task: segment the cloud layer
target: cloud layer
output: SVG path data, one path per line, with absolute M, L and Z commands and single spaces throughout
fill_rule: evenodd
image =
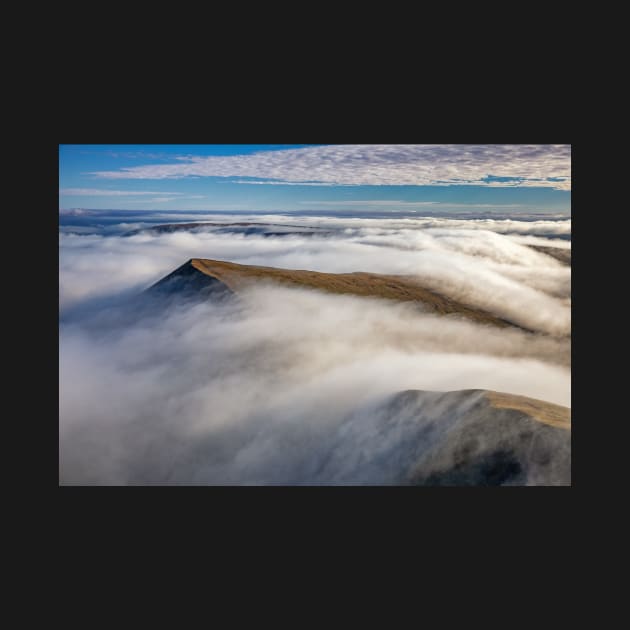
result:
M 60 288 L 61 311 L 87 297 L 101 297 L 125 289 L 140 290 L 192 257 L 209 258 L 249 264 L 338 273 L 360 271 L 415 275 L 422 284 L 447 296 L 497 314 L 528 328 L 559 335 L 568 334 L 570 327 L 570 308 L 565 301 L 570 295 L 570 268 L 518 242 L 522 234 L 556 232 L 563 235 L 570 227 L 570 221 L 458 221 L 445 219 L 411 220 L 392 221 L 373 219 L 300 219 L 301 224 L 334 229 L 321 236 L 288 236 L 277 238 L 211 230 L 199 233 L 181 232 L 159 235 L 143 233 L 131 237 L 60 235 L 62 250 Z M 288 225 L 291 219 L 271 216 L 270 220 L 280 220 Z M 516 238 L 500 231 L 520 232 Z M 541 243 L 554 242 L 538 237 Z
M 174 179 L 188 177 L 232 177 L 271 180 L 267 183 L 307 183 L 345 185 L 478 185 L 494 187 L 525 186 L 550 187 L 562 190 L 571 190 L 571 145 L 333 145 L 295 149 L 259 152 L 247 155 L 199 157 L 186 157 L 169 164 L 153 164 L 92 173 L 98 177 L 112 179 Z
M 303 483 L 325 458 L 332 441 L 344 445 L 337 457 L 344 462 L 343 448 L 356 449 L 357 441 L 338 441 L 344 418 L 354 414 L 354 437 L 370 437 L 369 408 L 399 391 L 409 389 L 446 391 L 471 388 L 494 389 L 570 406 L 570 269 L 518 241 L 527 238 L 550 244 L 555 241 L 537 235 L 550 228 L 529 221 L 528 233 L 504 234 L 464 222 L 434 221 L 419 228 L 403 223 L 312 218 L 335 228 L 332 234 L 318 237 L 246 235 L 226 232 L 154 234 L 144 233 L 132 237 L 60 234 L 60 479 L 64 483 Z M 363 270 L 387 273 L 413 273 L 446 293 L 517 318 L 543 332 L 538 334 L 479 325 L 456 317 L 438 317 L 408 304 L 262 285 L 241 294 L 236 301 L 181 305 L 148 314 L 130 309 L 124 298 L 135 294 L 193 256 L 246 263 L 340 272 Z
M 238 304 L 189 306 L 151 320 L 139 320 L 121 329 L 101 318 L 97 332 L 81 325 L 65 326 L 61 330 L 60 397 L 62 480 L 69 482 L 127 483 L 176 481 L 212 483 L 266 481 L 276 478 L 288 445 L 315 458 L 346 415 L 404 389 L 452 390 L 466 388 L 486 388 L 523 394 L 569 405 L 569 369 L 557 361 L 567 354 L 567 344 L 514 331 L 504 331 L 417 313 L 411 307 L 370 300 L 267 287 L 245 293 Z M 258 470 L 258 478 L 248 478 L 251 469 Z

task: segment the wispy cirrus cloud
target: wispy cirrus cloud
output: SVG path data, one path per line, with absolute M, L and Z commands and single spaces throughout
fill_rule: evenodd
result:
M 333 145 L 271 151 L 262 151 L 245 155 L 191 157 L 174 163 L 144 165 L 111 171 L 99 171 L 90 173 L 100 178 L 117 179 L 174 179 L 190 177 L 243 177 L 273 180 L 278 183 L 318 183 L 338 185 L 433 185 L 441 186 L 474 185 L 493 187 L 511 187 L 532 186 L 571 190 L 571 145 L 451 145 Z
M 139 191 L 102 189 L 82 188 L 65 188 L 59 190 L 59 194 L 69 196 L 132 196 L 163 195 L 176 196 L 183 195 L 186 193 L 166 191 L 149 191 L 145 190 Z
M 98 155 L 100 156 L 104 154 L 110 157 L 117 159 L 121 158 L 128 159 L 162 159 L 171 157 L 170 154 L 162 152 L 160 153 L 141 151 L 115 151 L 111 150 L 103 152 L 102 151 L 82 150 L 79 154 L 86 155 Z M 179 160 L 183 158 L 175 158 Z
M 341 206 L 365 208 L 370 207 L 378 207 L 402 209 L 406 209 L 419 208 L 431 206 L 441 207 L 446 206 L 450 208 L 479 208 L 498 209 L 521 208 L 522 204 L 501 204 L 479 203 L 458 203 L 434 201 L 414 201 L 392 200 L 329 200 L 325 201 L 298 201 L 299 204 L 307 205 L 326 206 L 332 206 L 336 207 Z
M 153 198 L 139 200 L 137 199 L 132 200 L 131 203 L 135 203 L 152 202 L 159 203 L 170 202 L 181 198 L 175 197 L 157 197 Z
M 164 203 L 178 200 L 199 199 L 204 199 L 206 195 L 191 195 L 181 192 L 159 191 L 132 191 L 101 189 L 75 188 L 59 189 L 59 194 L 63 196 L 75 196 L 98 197 L 105 196 L 128 197 L 142 197 L 139 199 L 130 199 L 128 203 Z

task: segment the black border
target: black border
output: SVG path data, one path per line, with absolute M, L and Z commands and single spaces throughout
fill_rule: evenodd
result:
M 51 183 L 50 188 L 34 187 L 43 219 L 38 219 L 41 254 L 52 264 L 39 266 L 37 300 L 41 338 L 38 347 L 45 348 L 46 365 L 58 365 L 58 249 L 57 242 L 58 182 L 51 175 L 58 167 L 58 144 L 243 143 L 305 144 L 376 143 L 570 143 L 573 127 L 570 118 L 570 92 L 544 91 L 546 86 L 527 82 L 516 88 L 485 91 L 486 84 L 468 77 L 452 79 L 447 89 L 429 83 L 420 93 L 410 87 L 414 78 L 399 83 L 378 73 L 370 84 L 351 78 L 341 93 L 320 81 L 294 94 L 288 89 L 272 98 L 267 96 L 272 88 L 254 83 L 241 86 L 240 91 L 221 85 L 211 92 L 193 88 L 183 99 L 146 96 L 153 93 L 147 81 L 124 97 L 110 81 L 102 91 L 94 84 L 58 108 L 64 112 L 55 126 L 58 137 L 46 148 L 48 165 L 42 178 Z M 500 548 L 506 556 L 526 547 L 538 555 L 537 545 L 551 543 L 557 548 L 551 563 L 556 565 L 566 547 L 565 536 L 572 526 L 568 489 L 547 488 L 473 489 L 334 487 L 293 488 L 289 487 L 117 488 L 58 487 L 58 462 L 53 445 L 59 438 L 54 419 L 58 412 L 58 379 L 42 376 L 35 395 L 31 389 L 27 399 L 36 401 L 38 434 L 44 424 L 41 461 L 49 462 L 46 484 L 57 488 L 58 509 L 66 525 L 72 523 L 71 538 L 82 529 L 96 535 L 131 539 L 136 545 L 155 530 L 197 538 L 212 532 L 213 542 L 229 540 L 238 545 L 255 539 L 262 546 L 279 539 L 281 546 L 294 539 L 296 554 L 322 539 L 333 539 L 352 550 L 360 546 L 366 555 L 376 546 L 404 540 L 415 542 L 404 553 L 448 554 L 449 549 Z M 572 258 L 580 270 L 580 219 L 577 223 L 578 252 Z M 575 403 L 577 422 L 586 421 L 581 401 Z M 583 304 L 585 297 L 575 285 L 577 303 Z M 580 330 L 579 318 L 574 318 L 574 332 Z M 578 450 L 574 471 L 583 457 Z M 574 387 L 574 398 L 584 393 Z M 574 472 L 574 480 L 585 477 Z

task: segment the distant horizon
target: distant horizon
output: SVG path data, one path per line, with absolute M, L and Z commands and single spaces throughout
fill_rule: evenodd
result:
M 105 213 L 105 212 L 136 213 L 166 212 L 175 213 L 208 214 L 271 214 L 275 213 L 292 214 L 323 214 L 328 212 L 360 214 L 370 216 L 375 213 L 386 215 L 393 214 L 405 214 L 421 216 L 449 216 L 461 214 L 495 215 L 500 214 L 509 214 L 498 209 L 494 210 L 477 211 L 473 213 L 465 209 L 450 211 L 438 211 L 400 210 L 381 211 L 373 210 L 332 210 L 318 209 L 298 210 L 274 209 L 256 210 L 252 209 L 234 210 L 208 209 L 195 209 L 195 210 L 176 208 L 169 209 L 161 208 L 134 209 L 128 208 L 101 208 L 71 207 L 69 208 L 59 208 L 59 214 L 65 214 L 76 212 Z M 545 210 L 513 212 L 513 216 L 523 215 L 550 216 L 564 215 L 570 218 L 571 214 L 570 210 L 551 212 Z
M 266 211 L 178 210 L 159 210 L 97 209 L 75 208 L 66 210 L 60 209 L 59 216 L 60 230 L 79 225 L 97 227 L 98 225 L 113 224 L 120 222 L 136 222 L 148 224 L 157 224 L 216 221 L 229 223 L 230 219 L 237 220 L 270 221 L 292 217 L 294 222 L 311 218 L 322 220 L 331 219 L 348 219 L 415 220 L 420 221 L 428 219 L 479 220 L 535 222 L 540 221 L 562 222 L 571 221 L 571 215 L 559 212 L 551 214 L 544 212 L 519 213 L 501 212 L 468 212 L 463 210 L 456 212 L 424 211 L 376 211 L 362 212 L 358 210 L 312 210 L 290 211 L 272 210 Z

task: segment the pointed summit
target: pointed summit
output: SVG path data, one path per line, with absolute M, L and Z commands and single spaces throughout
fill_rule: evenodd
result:
M 231 289 L 223 282 L 217 278 L 199 269 L 195 259 L 189 259 L 188 261 L 147 289 L 146 293 L 156 297 L 204 300 L 232 293 Z

